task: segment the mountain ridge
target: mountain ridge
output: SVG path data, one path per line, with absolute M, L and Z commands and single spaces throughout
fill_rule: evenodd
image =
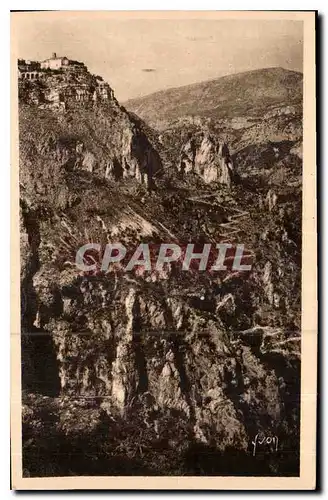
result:
M 213 78 L 202 80 L 188 84 L 184 85 L 174 86 L 148 93 L 138 97 L 133 97 L 122 102 L 122 106 L 132 101 L 134 101 L 159 94 L 167 91 L 180 89 L 185 88 L 199 86 L 197 85 L 208 83 L 215 82 L 219 80 L 226 79 L 239 75 L 254 74 L 260 72 L 267 71 L 276 70 L 293 73 L 300 75 L 303 75 L 303 73 L 299 71 L 286 69 L 280 66 L 274 66 L 270 67 L 238 72 L 224 75 Z
M 299 72 L 278 67 L 273 67 L 236 73 L 179 87 L 174 87 L 158 91 L 139 98 L 130 99 L 122 104 L 125 108 L 137 114 L 144 120 L 154 126 L 161 120 L 172 120 L 188 115 L 196 115 L 217 118 L 239 116 L 246 112 L 253 110 L 256 115 L 271 105 L 280 105 L 295 102 L 300 102 L 302 98 L 302 85 L 303 75 Z

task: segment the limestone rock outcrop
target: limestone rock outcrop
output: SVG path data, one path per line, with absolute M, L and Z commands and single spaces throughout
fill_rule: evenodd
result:
M 225 185 L 229 187 L 231 184 L 233 176 L 233 166 L 227 145 L 208 133 L 203 133 L 195 137 L 192 137 L 183 145 L 181 150 L 179 170 L 182 176 L 186 176 L 190 171 L 195 173 L 202 177 L 206 184 L 214 182 Z

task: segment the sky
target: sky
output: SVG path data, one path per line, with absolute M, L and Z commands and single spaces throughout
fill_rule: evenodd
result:
M 175 19 L 130 19 L 119 17 L 108 16 L 103 12 L 96 15 L 75 12 L 64 13 L 48 12 L 44 14 L 31 12 L 21 17 L 19 28 L 15 32 L 15 41 L 19 58 L 34 60 L 45 60 L 55 51 L 58 55 L 81 61 L 87 65 L 90 72 L 101 75 L 112 87 L 118 100 L 122 102 L 130 98 L 138 97 L 170 87 L 176 87 L 211 79 L 228 74 L 262 68 L 279 66 L 288 69 L 302 71 L 303 57 L 303 21 L 287 20 Z

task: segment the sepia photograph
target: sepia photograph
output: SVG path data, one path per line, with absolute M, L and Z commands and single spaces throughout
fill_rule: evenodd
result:
M 31 11 L 11 13 L 12 115 L 12 247 L 16 252 L 12 268 L 12 484 L 14 489 L 100 488 L 219 489 L 310 489 L 315 487 L 316 389 L 317 350 L 316 301 L 315 12 L 210 12 Z

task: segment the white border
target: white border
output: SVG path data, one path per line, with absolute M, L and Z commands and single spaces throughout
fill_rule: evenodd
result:
M 0 28 L 2 58 L 1 58 L 3 69 L 1 83 L 2 109 L 1 117 L 2 131 L 1 137 L 2 141 L 2 177 L 0 185 L 2 190 L 0 198 L 2 219 L 2 229 L 4 236 L 0 250 L 0 262 L 5 263 L 3 267 L 2 284 L 0 289 L 2 310 L 2 330 L 4 345 L 3 352 L 9 352 L 9 323 L 10 319 L 9 306 L 9 261 L 9 247 L 8 243 L 10 230 L 9 213 L 9 194 L 10 190 L 9 169 L 10 162 L 9 147 L 10 114 L 9 69 L 9 10 L 44 10 L 45 6 L 49 10 L 138 10 L 161 10 L 225 10 L 218 7 L 218 2 L 205 0 L 199 2 L 175 0 L 168 0 L 161 4 L 142 0 L 137 3 L 132 1 L 122 0 L 117 7 L 108 2 L 96 0 L 92 2 L 64 0 L 58 0 L 54 2 L 50 2 L 45 5 L 44 1 L 35 1 L 32 6 L 24 1 L 2 2 L 0 9 Z M 0 427 L 4 435 L 1 442 L 8 445 L 1 447 L 2 457 L 1 492 L 6 496 L 10 494 L 9 485 L 9 391 L 7 382 L 9 370 L 9 356 L 1 360 L 2 379 L 2 403 L 6 406 L 2 410 Z M 268 10 L 272 9 L 277 10 L 283 9 L 310 10 L 317 8 L 321 13 L 325 12 L 326 3 L 322 1 L 317 2 L 314 6 L 312 2 L 300 1 L 275 1 L 274 5 L 263 8 L 263 2 L 255 1 L 246 2 L 230 0 L 228 6 L 229 10 Z M 323 182 L 322 193 L 327 191 L 327 175 L 322 178 Z M 327 140 L 327 127 L 322 138 L 323 150 Z M 323 39 L 323 51 L 327 52 L 327 40 Z M 321 347 L 325 346 L 323 329 L 321 339 Z M 324 285 L 327 280 L 327 273 L 324 265 Z M 327 101 L 322 116 L 327 117 Z M 326 233 L 325 232 L 323 255 L 325 254 Z M 323 217 L 327 209 L 322 195 L 324 207 Z M 328 377 L 326 372 L 324 381 L 328 382 Z M 326 466 L 322 476 L 327 472 Z M 326 438 L 323 445 L 326 449 Z M 326 76 L 326 68 L 322 77 Z

